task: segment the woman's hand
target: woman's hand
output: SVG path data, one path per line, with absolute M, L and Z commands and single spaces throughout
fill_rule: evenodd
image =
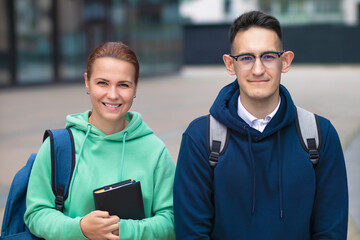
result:
M 112 232 L 114 235 L 119 236 L 119 229 L 116 230 Z
M 118 240 L 119 238 L 118 234 L 119 229 L 118 222 L 120 221 L 119 217 L 115 216 L 110 216 L 108 212 L 96 210 L 88 214 L 81 219 L 80 223 L 80 227 L 82 232 L 84 236 L 92 240 L 104 240 L 102 239 L 111 240 Z

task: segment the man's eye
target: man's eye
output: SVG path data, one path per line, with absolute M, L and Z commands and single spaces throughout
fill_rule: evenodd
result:
M 262 57 L 263 60 L 272 60 L 276 59 L 276 55 L 274 54 L 264 54 Z
M 246 62 L 251 61 L 255 58 L 252 57 L 254 56 L 248 55 L 244 56 L 241 56 L 237 59 L 240 61 Z

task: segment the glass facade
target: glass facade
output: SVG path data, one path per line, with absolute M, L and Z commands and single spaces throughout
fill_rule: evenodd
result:
M 259 0 L 259 8 L 276 16 L 282 24 L 287 25 L 306 24 L 339 23 L 343 23 L 344 19 L 342 5 L 342 0 L 299 0 L 295 1 L 291 0 L 278 0 L 274 1 L 266 0 Z
M 58 20 L 58 56 L 59 54 L 58 63 L 59 68 L 58 72 L 60 81 L 67 81 L 82 80 L 86 66 L 87 54 L 87 47 L 85 29 L 85 21 L 82 13 L 85 7 L 84 8 L 84 1 L 62 0 L 58 2 L 57 12 Z
M 98 45 L 106 41 L 122 41 L 130 46 L 137 53 L 140 63 L 140 76 L 171 73 L 180 69 L 182 62 L 182 31 L 177 0 L 160 1 L 156 0 L 24 0 L 0 0 L 0 86 L 9 85 L 20 85 L 38 83 L 76 81 L 82 81 L 88 54 Z M 5 61 L 9 57 L 13 57 L 14 61 Z M 8 43 L 13 43 L 10 47 Z
M 9 58 L 9 42 L 7 37 L 8 35 L 9 24 L 8 21 L 8 13 L 6 10 L 6 4 L 5 0 L 0 0 L 0 86 L 3 85 L 10 84 L 11 74 L 10 75 Z
M 111 11 L 111 15 L 110 24 L 113 28 L 111 35 L 111 39 L 121 39 L 133 48 L 137 54 L 140 62 L 141 71 L 143 75 L 154 74 L 160 74 L 168 72 L 176 71 L 180 68 L 182 61 L 182 32 L 180 24 L 180 19 L 177 1 L 169 1 L 165 4 L 161 1 L 152 0 L 146 1 L 131 1 L 113 0 L 113 7 Z
M 51 39 L 52 27 L 50 14 L 52 5 L 51 0 L 14 0 L 15 14 L 15 18 L 16 28 L 15 35 L 17 46 L 16 58 L 17 74 L 17 82 L 20 84 L 24 84 L 34 82 L 49 82 L 53 77 L 52 51 L 53 51 Z

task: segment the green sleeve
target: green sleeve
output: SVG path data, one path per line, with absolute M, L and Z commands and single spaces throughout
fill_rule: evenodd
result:
M 119 225 L 119 240 L 130 239 L 159 239 L 157 240 L 166 239 L 175 239 L 173 209 L 173 185 L 175 166 L 171 157 L 165 147 L 161 155 L 154 173 L 154 196 L 152 209 L 153 213 L 152 217 L 141 220 L 120 220 Z
M 63 213 L 55 209 L 55 198 L 51 186 L 51 168 L 50 145 L 49 137 L 43 144 L 39 151 L 34 163 L 31 173 L 28 186 L 26 202 L 26 211 L 24 217 L 25 224 L 27 225 L 31 233 L 39 237 L 51 240 L 52 239 L 87 239 L 82 233 L 80 226 L 81 217 L 71 218 Z

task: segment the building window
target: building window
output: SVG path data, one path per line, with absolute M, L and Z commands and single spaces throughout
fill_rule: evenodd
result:
M 11 78 L 10 74 L 9 55 L 9 51 L 8 30 L 9 25 L 8 20 L 8 11 L 6 11 L 6 1 L 4 0 L 0 0 L 0 86 L 9 84 Z
M 23 84 L 41 82 L 50 82 L 53 78 L 52 47 L 52 21 L 50 12 L 52 5 L 52 0 L 15 0 L 15 15 L 17 46 L 17 55 L 16 57 L 17 61 L 16 65 L 17 69 L 17 82 Z
M 231 0 L 224 0 L 224 12 L 226 15 L 230 13 L 231 11 Z
M 84 14 L 82 14 L 84 5 L 83 1 L 63 0 L 58 1 L 58 5 L 59 33 L 58 37 L 59 39 L 59 78 L 63 81 L 70 81 L 82 79 L 86 67 L 87 49 L 85 30 Z

